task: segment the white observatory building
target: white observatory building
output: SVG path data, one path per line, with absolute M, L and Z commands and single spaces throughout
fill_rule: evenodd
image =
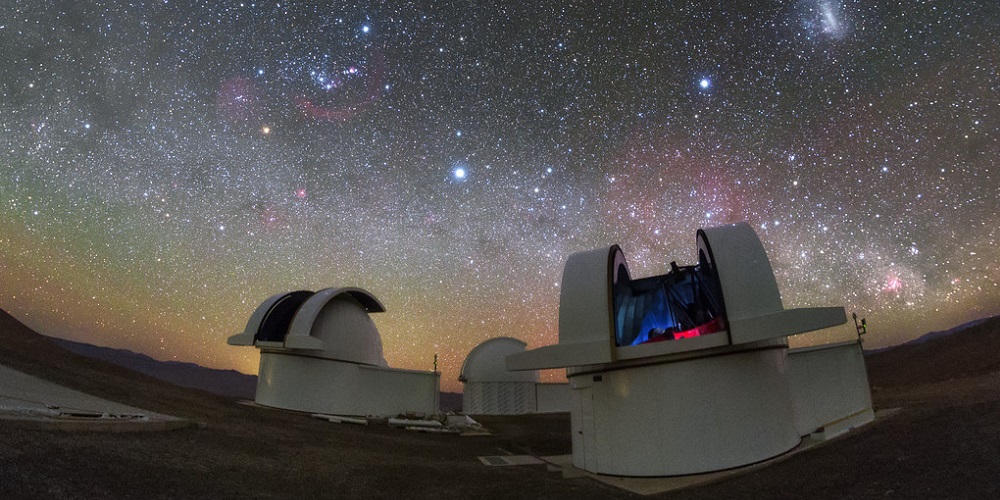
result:
M 537 370 L 509 371 L 506 366 L 506 356 L 526 351 L 526 343 L 508 336 L 485 340 L 470 351 L 462 366 L 459 379 L 463 384 L 463 413 L 474 415 L 513 415 L 535 413 L 565 412 L 570 410 L 570 398 L 569 385 L 565 383 L 541 383 Z
M 566 368 L 571 390 L 571 428 L 574 467 L 595 473 L 628 476 L 663 476 L 702 473 L 747 465 L 773 458 L 796 447 L 803 436 L 830 437 L 872 420 L 874 416 L 860 344 L 854 341 L 789 351 L 786 336 L 843 324 L 847 320 L 842 306 L 785 310 L 767 254 L 752 227 L 744 223 L 697 230 L 697 262 L 684 267 L 672 262 L 668 273 L 636 280 L 630 275 L 625 258 L 618 245 L 570 255 L 563 272 L 559 310 L 559 343 L 507 356 L 508 370 Z
M 261 355 L 255 402 L 265 406 L 313 413 L 362 416 L 392 416 L 409 412 L 433 414 L 438 412 L 440 373 L 390 368 L 384 358 L 381 338 L 369 314 L 386 311 L 381 302 L 368 292 L 359 288 L 327 288 L 317 292 L 296 291 L 274 295 L 263 302 L 252 314 L 244 331 L 227 339 L 230 345 L 258 347 Z

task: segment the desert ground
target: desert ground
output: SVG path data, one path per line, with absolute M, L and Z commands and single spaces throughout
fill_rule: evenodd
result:
M 155 498 L 435 498 L 574 498 L 633 498 L 637 496 L 585 477 L 568 478 L 544 465 L 486 467 L 476 457 L 490 455 L 559 455 L 571 453 L 568 414 L 478 418 L 493 434 L 477 437 L 413 433 L 380 425 L 360 426 L 332 424 L 301 414 L 245 405 L 210 393 L 177 387 L 105 362 L 71 354 L 4 313 L 0 315 L 0 364 L 101 398 L 197 422 L 196 426 L 164 432 L 123 433 L 41 430 L 10 420 L 0 420 L 0 498 L 150 499 Z M 706 499 L 1000 498 L 1000 319 L 995 318 L 978 326 L 916 345 L 906 345 L 867 356 L 876 410 L 900 410 L 852 433 L 765 467 L 702 486 L 653 496 L 657 498 Z

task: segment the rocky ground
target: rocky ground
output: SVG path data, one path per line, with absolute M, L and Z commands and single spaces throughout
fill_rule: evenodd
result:
M 570 453 L 568 415 L 481 418 L 494 435 L 483 437 L 419 434 L 381 426 L 335 425 L 294 413 L 247 406 L 209 393 L 177 387 L 107 363 L 71 354 L 4 314 L 0 316 L 0 364 L 106 399 L 196 421 L 201 425 L 177 431 L 127 434 L 30 430 L 15 422 L 0 420 L 0 498 L 437 498 L 622 498 L 635 496 L 587 478 L 567 479 L 543 466 L 485 467 L 477 456 L 510 454 L 553 455 Z M 876 409 L 901 408 L 899 412 L 848 436 L 798 454 L 785 461 L 713 484 L 659 496 L 682 499 L 752 498 L 841 499 L 866 498 L 1000 498 L 1000 321 L 994 319 L 975 328 L 913 346 L 905 346 L 869 356 L 869 369 Z

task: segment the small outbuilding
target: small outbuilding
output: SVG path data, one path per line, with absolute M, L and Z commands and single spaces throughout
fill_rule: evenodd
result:
M 565 383 L 540 383 L 538 370 L 516 371 L 507 370 L 505 360 L 508 355 L 526 351 L 526 344 L 522 341 L 508 337 L 500 337 L 487 340 L 476 346 L 468 355 L 463 363 L 459 378 L 463 385 L 463 412 L 467 414 L 510 415 L 569 411 L 569 386 Z
M 252 314 L 244 331 L 227 339 L 230 345 L 258 347 L 261 356 L 255 402 L 262 405 L 305 412 L 338 415 L 356 415 L 393 416 L 409 412 L 433 414 L 438 412 L 440 373 L 390 368 L 384 358 L 381 337 L 369 313 L 385 312 L 385 307 L 371 293 L 359 288 L 328 288 L 315 292 L 303 290 L 274 295 L 263 302 Z

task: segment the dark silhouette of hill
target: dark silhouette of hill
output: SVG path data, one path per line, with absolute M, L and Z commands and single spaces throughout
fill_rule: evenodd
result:
M 461 412 L 463 405 L 463 393 L 440 392 L 439 408 L 444 412 Z
M 866 354 L 869 355 L 893 349 L 902 346 L 920 344 L 939 337 L 946 336 L 968 329 L 990 320 L 992 318 L 981 318 L 976 320 L 970 321 L 946 330 L 930 332 L 901 344 L 878 348 L 866 349 Z
M 991 320 L 993 318 L 980 318 L 946 330 L 931 332 L 906 342 L 901 345 L 906 345 L 919 344 L 936 338 L 953 334 L 976 326 L 983 323 Z
M 932 332 L 907 343 L 866 355 L 866 361 L 872 386 L 882 388 L 924 384 L 977 376 L 1000 371 L 1000 316 L 967 323 L 958 327 L 941 332 Z
M 60 346 L 51 338 L 38 334 L 5 311 L 0 308 L 0 363 L 16 370 L 83 392 L 113 401 L 157 412 L 198 420 L 224 401 L 228 403 L 231 399 L 200 391 L 187 391 L 169 383 L 104 360 L 78 355 Z
M 104 347 L 57 338 L 48 337 L 55 344 L 74 353 L 88 357 L 104 360 L 129 369 L 184 387 L 203 390 L 224 396 L 241 399 L 254 399 L 257 380 L 256 376 L 241 373 L 234 370 L 223 370 L 207 368 L 193 363 L 157 360 L 146 355 L 127 350 Z

